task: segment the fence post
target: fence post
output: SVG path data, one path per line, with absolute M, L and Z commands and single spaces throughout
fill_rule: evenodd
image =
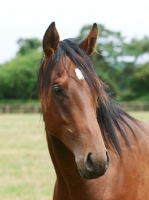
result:
M 4 111 L 5 109 L 5 113 L 10 113 L 10 106 L 8 105 L 6 105 Z
M 24 112 L 25 108 L 24 110 L 24 105 L 20 105 L 20 113 L 24 113 Z

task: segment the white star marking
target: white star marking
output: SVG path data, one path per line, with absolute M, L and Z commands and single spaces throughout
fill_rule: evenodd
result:
M 80 81 L 81 78 L 82 79 L 84 79 L 84 77 L 81 71 L 77 68 L 75 69 L 76 75 Z

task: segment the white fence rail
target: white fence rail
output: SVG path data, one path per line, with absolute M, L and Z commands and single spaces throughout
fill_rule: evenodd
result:
M 121 102 L 119 103 L 124 110 L 127 111 L 149 111 L 149 101 L 145 101 L 147 102 Z
M 0 113 L 42 113 L 40 104 L 0 104 Z M 149 111 L 149 101 L 145 102 L 119 102 L 120 106 L 126 111 Z
M 41 108 L 40 104 L 0 104 L 0 113 L 41 113 Z

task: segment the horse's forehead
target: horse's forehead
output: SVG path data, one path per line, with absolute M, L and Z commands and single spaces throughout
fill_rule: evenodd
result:
M 67 56 L 64 58 L 64 63 L 63 61 L 61 66 L 63 69 L 64 66 L 65 67 L 65 69 L 71 72 L 74 72 L 74 70 L 76 67 L 72 60 Z M 62 67 L 62 64 L 63 66 L 63 67 Z
M 59 76 L 62 76 L 66 74 L 62 72 L 65 72 L 63 71 L 67 72 L 67 75 L 71 77 L 71 76 L 76 79 L 79 80 L 84 79 L 84 77 L 81 71 L 72 61 L 67 55 L 65 58 L 64 56 L 61 60 L 60 64 L 59 73 L 58 71 Z

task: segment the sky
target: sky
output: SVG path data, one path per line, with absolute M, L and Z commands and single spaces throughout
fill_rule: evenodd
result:
M 51 22 L 55 21 L 57 29 L 60 35 L 61 40 L 67 38 L 71 38 L 76 37 L 81 29 L 84 25 L 96 23 L 103 24 L 107 28 L 113 31 L 121 31 L 122 35 L 126 37 L 128 40 L 134 37 L 139 38 L 143 38 L 145 35 L 149 37 L 149 0 L 85 0 L 19 0 L 0 0 L 0 63 L 3 63 L 13 58 L 18 50 L 17 41 L 20 38 L 31 38 L 36 37 L 42 39 L 45 31 Z

